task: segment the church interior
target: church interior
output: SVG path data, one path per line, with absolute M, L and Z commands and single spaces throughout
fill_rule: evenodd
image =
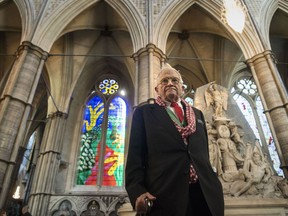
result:
M 8 215 L 20 215 L 20 206 L 27 205 L 32 216 L 89 215 L 122 216 L 135 215 L 125 190 L 124 175 L 133 108 L 149 102 L 157 95 L 154 90 L 156 77 L 163 65 L 167 63 L 178 70 L 183 78 L 185 90 L 183 97 L 188 103 L 203 111 L 206 121 L 208 134 L 210 161 L 222 184 L 225 198 L 225 215 L 230 216 L 252 215 L 257 216 L 288 215 L 288 37 L 288 0 L 282 0 L 118 0 L 0 0 L 0 208 L 5 209 Z M 246 172 L 255 178 L 251 182 L 241 176 Z

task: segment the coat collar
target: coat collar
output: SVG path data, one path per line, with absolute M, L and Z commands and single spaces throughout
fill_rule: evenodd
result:
M 157 104 L 150 104 L 150 109 L 153 116 L 159 122 L 163 122 L 163 127 L 167 129 L 167 133 L 173 133 L 173 138 L 174 136 L 177 141 L 177 143 L 182 143 L 184 148 L 186 146 L 180 134 L 174 124 L 174 123 L 167 112 L 164 107 L 162 107 Z

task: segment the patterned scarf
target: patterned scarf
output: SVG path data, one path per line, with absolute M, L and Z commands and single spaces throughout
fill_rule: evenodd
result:
M 183 127 L 184 126 L 179 125 L 174 121 L 173 120 L 174 124 L 181 135 L 186 145 L 188 143 L 187 140 L 188 136 L 192 134 L 196 131 L 196 123 L 195 114 L 191 106 L 183 99 L 181 99 L 182 104 L 184 104 L 186 109 L 186 113 L 187 126 Z M 156 103 L 160 106 L 166 108 L 167 106 L 160 96 L 159 95 L 156 99 Z

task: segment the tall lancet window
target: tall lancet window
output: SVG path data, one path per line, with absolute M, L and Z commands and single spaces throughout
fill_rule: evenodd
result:
M 84 112 L 84 117 L 80 145 L 80 153 L 78 164 L 77 185 L 117 186 L 123 186 L 124 162 L 125 132 L 126 125 L 127 105 L 124 99 L 118 94 L 119 84 L 117 80 L 113 78 L 105 78 L 97 83 L 95 89 L 91 94 L 87 101 Z
M 193 87 L 189 80 L 184 77 L 183 78 L 184 93 L 183 97 L 186 102 L 190 105 L 193 106 L 194 102 L 194 98 L 195 92 Z
M 231 90 L 233 97 L 246 119 L 254 133 L 256 138 L 258 139 L 263 149 L 265 154 L 269 157 L 275 171 L 279 176 L 283 176 L 283 172 L 280 168 L 280 161 L 276 149 L 273 137 L 269 127 L 268 122 L 264 113 L 264 109 L 259 95 L 257 87 L 251 75 L 247 75 L 238 78 Z

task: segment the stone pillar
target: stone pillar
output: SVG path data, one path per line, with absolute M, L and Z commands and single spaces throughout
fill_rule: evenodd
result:
M 61 156 L 61 152 L 65 127 L 66 123 L 67 114 L 58 111 L 48 116 L 46 125 L 42 141 L 34 175 L 31 193 L 30 194 L 29 201 L 30 213 L 33 215 L 47 215 L 51 195 L 54 193 L 55 185 L 55 179 L 59 168 Z
M 16 161 L 23 156 L 24 151 L 22 151 L 25 147 L 23 142 L 25 135 L 28 117 L 31 109 L 32 103 L 44 63 L 48 56 L 48 53 L 44 51 L 40 48 L 28 42 L 23 42 L 16 54 L 16 59 L 10 72 L 0 97 L 0 208 L 4 206 L 12 195 L 9 191 L 13 183 L 12 181 L 18 173 L 19 165 Z
M 265 51 L 262 53 L 258 54 L 252 58 L 247 61 L 248 64 L 255 79 L 263 105 L 265 114 L 270 125 L 271 131 L 273 135 L 278 154 L 281 162 L 281 167 L 283 170 L 285 177 L 288 178 L 288 135 L 287 131 L 288 127 L 288 117 L 287 113 L 288 109 L 288 100 L 287 93 L 277 70 L 271 51 Z
M 155 80 L 160 69 L 163 63 L 166 58 L 165 54 L 153 44 L 148 44 L 146 47 L 141 49 L 132 56 L 134 59 L 136 64 L 136 68 L 135 95 L 135 105 L 142 103 L 146 103 L 149 98 L 155 98 Z

